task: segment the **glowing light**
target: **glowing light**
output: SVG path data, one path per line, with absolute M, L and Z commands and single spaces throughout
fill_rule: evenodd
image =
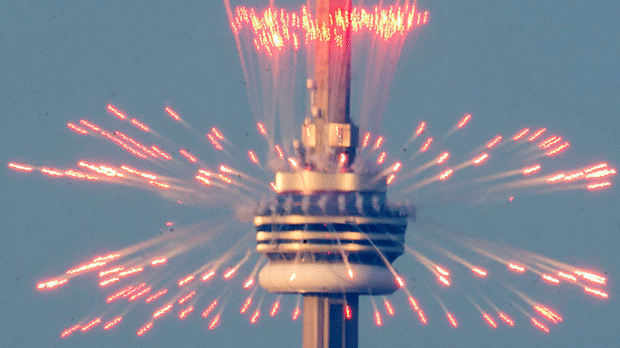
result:
M 452 327 L 456 328 L 458 327 L 458 323 L 455 317 L 449 312 L 447 312 L 446 315 Z
M 134 301 L 145 295 L 151 291 L 151 289 L 152 288 L 148 287 L 134 294 L 129 297 L 129 301 Z
M 560 277 L 564 279 L 568 280 L 572 282 L 576 282 L 577 280 L 577 279 L 574 275 L 567 273 L 566 273 L 562 271 L 558 271 L 558 277 Z
M 547 274 L 542 274 L 541 277 L 548 282 L 555 285 L 559 284 L 561 282 L 558 279 L 551 276 Z
M 564 320 L 563 319 L 563 318 L 558 314 L 554 312 L 550 309 L 544 306 L 539 305 L 535 305 L 534 308 L 536 311 L 552 322 L 556 324 Z
M 186 150 L 185 149 L 181 149 L 180 151 L 179 149 L 179 153 L 181 153 L 186 159 L 192 163 L 196 163 L 197 161 L 197 159 Z
M 153 326 L 153 322 L 149 322 L 143 326 L 139 329 L 138 328 L 137 332 L 136 332 L 138 336 L 142 336 L 143 335 L 150 330 Z
M 450 272 L 438 265 L 435 266 L 436 271 L 440 273 L 441 275 L 445 276 L 449 276 L 450 274 Z
M 513 325 L 514 327 L 514 321 L 506 314 L 502 312 L 499 312 L 498 314 L 501 319 L 507 324 L 512 327 Z
M 170 107 L 166 107 L 165 110 L 168 115 L 176 121 L 181 121 L 181 117 L 172 109 Z
M 526 135 L 530 130 L 529 128 L 525 128 L 513 136 L 513 140 L 516 141 L 520 139 Z
M 135 267 L 137 268 L 133 268 L 126 271 L 121 272 L 117 275 L 120 277 L 122 277 L 130 275 L 141 272 L 143 271 L 143 267 Z
M 560 153 L 571 145 L 569 142 L 566 142 L 545 154 L 548 156 L 553 156 Z
M 238 268 L 232 268 L 230 269 L 224 273 L 223 278 L 225 279 L 229 279 L 236 273 L 237 269 Z
M 172 157 L 154 145 L 150 147 L 160 156 L 167 160 L 171 160 L 172 158 Z
M 217 307 L 218 303 L 217 299 L 215 299 L 201 314 L 203 318 L 207 318 L 212 311 Z
M 179 312 L 178 318 L 182 320 L 183 319 L 184 319 L 192 313 L 194 309 L 194 307 L 189 307 Z
M 298 307 L 296 307 L 293 312 L 292 316 L 292 320 L 295 321 L 298 319 L 301 312 L 300 308 Z
M 217 327 L 220 321 L 220 315 L 218 314 L 211 322 L 209 326 L 208 327 L 209 330 L 212 330 Z
M 353 270 L 349 268 L 347 271 L 349 278 L 352 279 L 354 278 L 354 274 Z
M 246 290 L 252 287 L 254 283 L 254 278 L 249 278 L 244 284 L 243 288 Z
M 433 138 L 431 137 L 429 137 L 425 142 L 420 149 L 420 152 L 426 152 L 430 146 L 433 141 Z
M 541 166 L 539 165 L 534 165 L 536 166 L 529 167 L 524 169 L 523 172 L 524 175 L 528 175 L 536 172 L 540 170 L 541 168 Z
M 105 265 L 106 263 L 107 262 L 96 261 L 91 263 L 72 269 L 66 271 L 66 274 L 69 275 L 80 273 L 94 269 Z
M 194 276 L 192 275 L 190 275 L 185 278 L 179 281 L 178 284 L 179 287 L 183 286 L 190 282 L 194 279 Z
M 585 285 L 584 290 L 585 292 L 599 297 L 605 299 L 607 299 L 609 296 L 606 292 L 596 289 L 586 286 Z
M 77 324 L 63 331 L 60 336 L 61 338 L 65 338 L 72 334 L 74 332 L 78 330 L 81 326 L 80 324 Z
M 113 278 L 108 279 L 101 282 L 98 284 L 102 287 L 104 287 L 111 284 L 116 282 L 120 280 L 121 279 L 117 277 L 113 277 Z
M 103 328 L 105 330 L 110 330 L 122 321 L 122 317 L 118 316 L 120 317 L 117 317 L 112 320 L 104 325 Z
M 408 296 L 410 297 L 408 298 L 411 305 L 414 310 L 417 311 L 420 309 L 416 299 L 412 296 Z
M 248 309 L 252 302 L 252 298 L 250 297 L 248 297 L 244 303 L 240 310 L 240 313 L 245 313 Z
M 534 141 L 543 134 L 546 130 L 546 128 L 541 128 L 529 137 L 528 140 L 529 142 L 533 142 Z
M 133 286 L 128 286 L 128 287 L 121 290 L 113 294 L 106 299 L 106 303 L 110 303 L 119 298 L 123 297 L 123 295 L 133 289 Z
M 121 266 L 119 267 L 117 267 L 103 271 L 99 272 L 99 277 L 103 277 L 110 274 L 119 272 L 123 270 L 125 268 Z
M 363 138 L 362 145 L 363 148 L 366 148 L 369 144 L 371 133 L 369 132 L 367 132 L 364 136 Z
M 381 152 L 378 157 L 377 162 L 377 164 L 383 164 L 385 160 L 386 156 L 386 152 Z
M 520 273 L 524 273 L 525 271 L 525 267 L 521 265 L 514 263 L 510 263 L 508 266 L 509 269 L 516 272 Z
M 590 179 L 594 178 L 598 178 L 605 177 L 610 175 L 614 175 L 616 174 L 616 170 L 615 169 L 611 169 L 609 170 L 600 170 L 586 175 L 586 178 Z
M 69 122 L 68 124 L 67 122 L 67 127 L 75 132 L 79 134 L 83 134 L 84 135 L 88 134 L 88 131 Z
M 488 149 L 492 148 L 498 144 L 503 138 L 501 135 L 497 135 L 494 139 L 487 143 L 486 146 Z
M 135 126 L 137 128 L 143 131 L 148 132 L 150 131 L 150 128 L 138 120 L 136 119 L 131 119 L 131 124 Z
M 486 160 L 489 156 L 487 153 L 484 153 L 474 159 L 473 162 L 476 166 L 477 165 L 481 163 Z
M 257 127 L 259 131 L 259 133 L 263 135 L 263 136 L 267 136 L 267 132 L 266 129 L 262 123 L 258 122 L 257 125 Z
M 395 312 L 391 303 L 386 299 L 384 299 L 384 305 L 386 309 L 386 312 L 391 316 L 395 315 Z
M 481 277 L 485 277 L 487 276 L 487 272 L 486 271 L 482 269 L 477 267 L 473 267 L 471 270 L 476 274 Z
M 276 144 L 274 147 L 279 158 L 282 159 L 284 158 L 284 154 L 280 146 Z
M 212 270 L 206 273 L 202 276 L 202 281 L 207 281 L 213 277 L 216 273 L 215 270 Z
M 94 124 L 89 122 L 89 121 L 82 119 L 78 122 L 83 125 L 96 132 L 98 132 L 102 129 L 101 128 Z
M 463 128 L 471 119 L 471 114 L 468 114 L 464 116 L 458 124 L 457 128 Z
M 579 270 L 575 270 L 574 273 L 580 276 L 584 279 L 595 283 L 605 285 L 606 283 L 606 278 L 602 276 L 589 272 Z
M 162 316 L 168 312 L 173 308 L 173 306 L 172 304 L 168 304 L 157 310 L 153 313 L 153 318 L 157 319 L 158 318 Z
M 425 326 L 428 322 L 427 319 L 422 309 L 419 309 L 417 312 L 420 322 L 424 324 Z
M 450 286 L 450 281 L 446 278 L 444 276 L 440 275 L 439 277 L 438 275 L 438 280 L 443 284 L 446 286 Z
M 531 320 L 534 326 L 539 329 L 546 333 L 548 333 L 550 332 L 549 328 L 544 325 L 534 318 L 531 318 Z
M 208 132 L 207 137 L 216 150 L 223 150 L 223 148 L 221 145 L 214 136 L 210 133 L 209 134 Z
M 34 168 L 27 165 L 14 163 L 8 163 L 8 167 L 14 169 L 22 171 L 29 172 L 33 171 Z
M 375 324 L 378 326 L 382 326 L 382 319 L 380 314 L 379 311 L 375 311 L 374 314 L 375 320 Z
M 290 157 L 287 159 L 289 163 L 292 168 L 297 169 L 299 168 L 299 164 L 298 164 L 297 160 L 291 157 Z
M 439 175 L 439 180 L 444 180 L 448 178 L 453 174 L 453 170 L 451 169 L 449 169 L 443 172 L 443 173 Z
M 251 151 L 248 151 L 248 155 L 250 159 L 253 163 L 257 164 L 259 163 L 258 158 L 253 151 L 249 150 Z
M 379 149 L 381 146 L 384 140 L 383 136 L 379 136 L 376 141 L 374 147 L 374 149 Z
M 416 130 L 415 135 L 418 136 L 425 132 L 426 123 L 422 121 Z
M 389 185 L 393 182 L 395 178 L 395 174 L 390 174 L 386 180 L 386 184 Z
M 221 132 L 216 128 L 212 126 L 211 131 L 218 139 L 223 140 L 225 139 Z
M 82 326 L 80 330 L 83 332 L 87 332 L 88 331 L 97 325 L 101 323 L 101 318 L 96 318 L 87 324 L 83 326 Z
M 256 324 L 258 321 L 260 317 L 260 310 L 256 310 L 253 314 L 250 321 L 251 324 Z
M 437 164 L 441 164 L 449 157 L 449 153 L 448 152 L 444 152 L 441 156 L 439 156 L 436 162 Z
M 496 323 L 491 316 L 486 313 L 483 312 L 482 314 L 484 319 L 487 323 L 490 326 L 494 329 L 498 328 Z
M 562 138 L 557 136 L 553 136 L 541 142 L 539 145 L 540 148 L 546 149 L 556 144 L 562 140 Z
M 112 104 L 108 104 L 107 106 L 107 110 L 111 113 L 117 117 L 122 120 L 124 120 L 127 118 L 125 114 L 119 110 L 114 106 Z
M 280 307 L 280 303 L 281 302 L 277 301 L 273 303 L 270 313 L 270 316 L 275 317 L 273 316 L 277 315 L 278 311 Z
M 163 257 L 164 258 L 155 259 L 151 261 L 151 265 L 154 266 L 160 265 L 165 263 L 167 262 L 167 258 Z
M 404 287 L 405 285 L 405 283 L 403 279 L 399 276 L 395 276 L 395 279 L 399 286 L 400 287 Z
M 604 183 L 600 183 L 587 185 L 587 189 L 592 190 L 600 189 L 606 187 L 611 186 L 611 183 L 609 182 L 602 182 Z
M 145 301 L 145 303 L 149 303 L 154 301 L 162 296 L 168 292 L 168 289 L 163 289 L 148 297 Z
M 193 291 L 188 294 L 182 297 L 178 300 L 178 304 L 181 305 L 185 303 L 195 296 L 196 295 L 196 291 Z
M 270 185 L 274 192 L 275 190 L 276 192 L 278 191 L 277 188 L 276 184 L 274 182 L 270 182 Z
M 40 290 L 45 289 L 51 289 L 60 286 L 64 284 L 69 280 L 67 279 L 55 279 L 37 284 L 37 288 Z

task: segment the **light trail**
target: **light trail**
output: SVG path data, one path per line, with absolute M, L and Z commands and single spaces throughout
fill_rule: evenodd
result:
M 531 320 L 533 325 L 540 330 L 546 333 L 549 333 L 550 331 L 548 327 L 547 327 L 536 319 L 532 317 Z
M 121 322 L 123 318 L 119 316 L 110 321 L 103 326 L 103 329 L 107 331 L 113 328 Z
M 450 324 L 453 328 L 457 328 L 458 326 L 458 322 L 454 316 L 454 315 L 449 312 L 447 312 L 446 315 L 448 320 Z

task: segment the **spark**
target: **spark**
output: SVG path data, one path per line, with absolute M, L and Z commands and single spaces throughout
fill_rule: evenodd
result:
M 171 304 L 167 304 L 154 312 L 153 314 L 153 318 L 156 319 L 160 317 L 170 311 L 173 307 L 173 305 Z
M 247 298 L 240 310 L 240 313 L 245 313 L 248 309 L 252 302 L 252 298 L 251 296 Z
M 84 135 L 89 134 L 87 133 L 89 132 L 84 129 L 73 124 L 74 123 L 69 122 L 68 124 L 67 122 L 67 127 L 75 132 L 79 134 L 83 134 Z
M 237 269 L 238 268 L 232 268 L 230 269 L 224 273 L 223 278 L 225 279 L 229 279 L 236 273 Z
M 138 120 L 136 119 L 131 119 L 131 124 L 133 125 L 139 129 L 143 131 L 148 132 L 150 131 L 150 128 Z
M 259 133 L 263 135 L 263 136 L 267 136 L 267 132 L 266 129 L 262 123 L 258 122 L 257 125 L 257 127 L 259 131 Z
M 513 136 L 513 140 L 516 141 L 520 139 L 526 135 L 530 130 L 529 128 L 526 128 L 524 129 Z
M 431 137 L 429 137 L 425 142 L 420 149 L 420 152 L 426 152 L 430 146 L 433 141 L 433 138 Z
M 83 332 L 87 332 L 88 331 L 92 328 L 101 323 L 101 318 L 96 318 L 87 324 L 83 326 L 82 326 L 80 330 Z
M 345 319 L 350 320 L 352 319 L 353 315 L 351 307 L 347 304 L 346 306 L 345 304 Z
M 556 285 L 560 283 L 560 281 L 558 279 L 551 276 L 547 274 L 542 274 L 541 277 L 548 282 Z
M 468 114 L 464 116 L 458 124 L 457 128 L 463 128 L 471 119 L 471 114 Z
M 558 271 L 557 276 L 563 278 L 572 282 L 576 282 L 577 280 L 577 279 L 574 275 L 567 273 L 566 273 L 562 271 Z
M 181 121 L 181 117 L 172 109 L 170 107 L 166 107 L 165 110 L 168 115 L 176 121 Z
M 299 307 L 295 307 L 295 308 L 292 315 L 292 320 L 295 321 L 297 320 L 301 312 L 300 308 Z
M 122 321 L 122 317 L 118 316 L 120 317 L 117 317 L 112 320 L 104 325 L 103 328 L 105 330 L 110 330 Z
M 160 156 L 167 160 L 171 160 L 172 158 L 171 156 L 164 152 L 164 151 L 153 145 L 152 144 L 151 149 L 152 149 Z
M 363 148 L 366 148 L 369 144 L 371 133 L 369 132 L 367 132 L 364 136 L 363 138 L 362 145 Z
M 426 325 L 428 322 L 426 317 L 422 309 L 419 309 L 417 312 L 419 319 L 422 323 Z
M 216 308 L 218 304 L 218 300 L 216 298 L 201 314 L 203 318 L 207 318 L 212 311 Z
M 275 301 L 272 306 L 270 313 L 270 316 L 274 317 L 277 314 L 280 307 L 280 303 L 279 301 Z
M 250 159 L 253 163 L 257 164 L 259 163 L 258 158 L 253 151 L 249 150 L 251 151 L 248 151 L 248 155 Z
M 163 257 L 164 258 L 160 258 L 152 260 L 151 263 L 152 266 L 155 266 L 163 264 L 167 262 L 167 258 Z
M 546 128 L 541 128 L 528 138 L 528 141 L 531 142 L 535 141 L 535 140 L 543 134 L 546 130 Z
M 579 270 L 575 270 L 574 273 L 580 276 L 584 279 L 592 282 L 604 285 L 606 284 L 606 278 L 602 276 L 589 272 Z
M 72 334 L 74 332 L 78 330 L 81 326 L 80 324 L 77 324 L 63 331 L 60 336 L 61 338 L 65 338 Z
M 436 162 L 437 164 L 441 164 L 449 157 L 449 153 L 448 152 L 444 152 L 441 156 L 439 156 Z
M 395 276 L 395 279 L 399 286 L 400 287 L 404 287 L 405 285 L 405 283 L 401 276 L 396 275 L 398 276 Z
M 194 279 L 194 275 L 190 275 L 182 279 L 178 282 L 178 286 L 181 287 L 192 281 Z
M 596 289 L 586 286 L 585 285 L 584 290 L 587 293 L 589 293 L 604 299 L 607 299 L 609 296 L 606 292 Z
M 443 276 L 441 274 L 438 278 L 439 281 L 446 286 L 450 286 L 450 281 Z
M 524 175 L 528 175 L 536 172 L 540 170 L 541 168 L 541 166 L 539 165 L 534 165 L 536 166 L 529 167 L 524 169 L 523 172 Z
M 208 132 L 207 137 L 216 150 L 223 150 L 223 148 L 221 145 L 211 133 L 209 133 Z
M 168 289 L 163 289 L 150 296 L 146 299 L 145 303 L 149 303 L 154 301 L 168 292 Z
M 188 294 L 182 297 L 178 300 L 178 304 L 181 305 L 185 303 L 195 296 L 196 295 L 196 291 L 193 291 Z
M 395 178 L 395 174 L 390 174 L 386 180 L 386 184 L 389 185 L 393 182 Z
M 225 139 L 221 132 L 216 128 L 212 126 L 211 131 L 215 136 L 217 138 L 221 140 L 223 140 Z
M 545 154 L 548 156 L 553 156 L 561 152 L 570 146 L 570 142 L 566 142 Z
M 546 149 L 556 144 L 562 140 L 562 138 L 557 136 L 553 136 L 543 141 L 539 144 L 539 147 L 543 149 Z
M 137 268 L 133 268 L 126 271 L 121 272 L 117 275 L 120 277 L 126 276 L 141 272 L 143 271 L 143 267 L 135 267 Z
M 282 159 L 284 158 L 284 154 L 280 146 L 276 144 L 274 147 L 274 148 L 276 151 L 279 158 Z
M 107 110 L 114 115 L 119 118 L 119 119 L 124 120 L 127 118 L 125 114 L 117 109 L 116 107 L 111 104 L 108 104 L 107 106 Z
M 382 319 L 380 314 L 379 311 L 376 311 L 374 312 L 375 322 L 377 326 L 382 326 Z
M 388 298 L 384 298 L 384 305 L 386 309 L 386 312 L 391 316 L 395 315 L 395 312 L 392 305 L 391 304 L 387 299 Z
M 110 274 L 119 272 L 125 269 L 123 268 L 125 267 L 119 266 L 121 267 L 117 267 L 103 271 L 99 272 L 99 277 L 103 277 Z
M 129 297 L 129 301 L 134 301 L 145 295 L 151 291 L 151 289 L 152 288 L 148 287 L 139 292 L 134 294 Z
M 37 284 L 37 287 L 39 290 L 44 289 L 51 289 L 60 286 L 64 284 L 69 280 L 67 279 L 55 279 Z
M 153 322 L 151 321 L 146 324 L 139 329 L 138 330 L 136 333 L 138 336 L 142 336 L 143 335 L 150 330 L 153 326 Z
M 72 269 L 66 271 L 66 274 L 69 275 L 80 273 L 94 269 L 105 265 L 106 263 L 107 262 L 96 261 L 91 263 Z
M 507 324 L 512 327 L 513 325 L 514 327 L 514 321 L 506 314 L 502 312 L 498 312 L 499 317 Z
M 548 333 L 550 332 L 549 328 L 544 325 L 534 318 L 531 318 L 531 320 L 534 326 L 539 329 L 546 333 Z
M 481 163 L 489 157 L 490 156 L 486 153 L 484 153 L 474 159 L 473 162 L 476 166 L 477 165 Z
M 446 315 L 452 327 L 456 328 L 458 327 L 458 323 L 455 317 L 449 312 L 447 312 Z
M 98 132 L 102 129 L 101 128 L 94 124 L 86 120 L 82 119 L 78 122 L 83 125 L 96 132 Z
M 482 269 L 477 267 L 474 267 L 470 269 L 476 274 L 481 277 L 485 277 L 487 276 L 487 272 L 486 271 Z
M 408 298 L 410 303 L 412 307 L 415 311 L 418 311 L 420 308 L 418 304 L 416 299 L 412 296 L 409 296 Z
M 260 317 L 260 311 L 258 308 L 253 314 L 250 321 L 252 325 L 253 324 L 256 324 L 258 321 Z
M 494 329 L 498 328 L 496 323 L 491 316 L 484 312 L 482 314 L 484 319 L 487 323 L 490 326 Z
M 194 308 L 195 307 L 191 306 L 185 309 L 178 313 L 180 314 L 178 315 L 179 319 L 184 319 L 188 316 L 193 312 Z
M 188 151 L 184 149 L 180 149 L 182 150 L 179 150 L 179 154 L 180 152 L 186 159 L 192 163 L 196 163 L 197 161 L 196 157 L 195 157 L 188 152 Z
M 497 145 L 503 138 L 501 135 L 497 135 L 494 139 L 487 143 L 486 146 L 489 150 L 490 149 Z
M 384 140 L 383 136 L 379 136 L 376 141 L 374 147 L 374 149 L 379 149 L 383 143 Z
M 534 309 L 535 310 L 549 320 L 556 324 L 564 320 L 563 319 L 559 314 L 558 314 L 554 312 L 550 309 L 547 307 L 539 305 L 535 305 L 534 307 L 533 305 Z
M 133 286 L 128 286 L 128 287 L 121 290 L 113 294 L 106 299 L 106 303 L 110 303 L 121 297 L 126 293 L 132 290 L 133 288 Z
M 383 164 L 385 160 L 386 156 L 386 152 L 381 152 L 379 156 L 378 155 L 377 164 Z
M 113 277 L 113 278 L 108 279 L 101 282 L 98 284 L 102 287 L 104 287 L 108 285 L 116 282 L 120 280 L 121 279 L 117 277 Z
M 452 169 L 448 169 L 441 174 L 440 173 L 439 180 L 444 180 L 448 178 L 453 174 L 453 170 Z
M 521 265 L 514 263 L 510 263 L 509 265 L 508 263 L 508 268 L 513 271 L 520 273 L 524 273 L 525 271 L 525 267 Z
M 415 136 L 418 136 L 425 132 L 426 123 L 425 122 L 421 122 L 417 129 L 415 133 Z
M 212 330 L 217 327 L 220 321 L 220 314 L 216 315 L 209 325 L 208 328 L 210 330 Z
M 243 288 L 246 290 L 250 288 L 251 288 L 254 283 L 254 278 L 249 278 L 244 284 Z
M 602 182 L 604 183 L 600 183 L 587 185 L 587 189 L 592 190 L 594 190 L 606 187 L 611 186 L 611 183 L 609 182 Z
M 212 270 L 206 273 L 202 276 L 202 281 L 207 281 L 213 277 L 216 273 L 215 270 Z

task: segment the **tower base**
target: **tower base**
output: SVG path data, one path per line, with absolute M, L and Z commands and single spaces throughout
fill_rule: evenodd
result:
M 304 295 L 303 314 L 303 348 L 358 348 L 358 314 L 359 294 L 333 295 L 310 295 Z M 349 309 L 347 312 L 346 305 Z

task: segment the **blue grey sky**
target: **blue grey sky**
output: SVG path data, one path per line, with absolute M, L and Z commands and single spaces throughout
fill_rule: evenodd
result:
M 212 1 L 186 5 L 168 1 L 67 1 L 59 2 L 13 1 L 0 4 L 0 164 L 12 161 L 63 167 L 73 166 L 78 159 L 116 159 L 123 154 L 105 142 L 78 137 L 64 126 L 82 117 L 109 122 L 104 106 L 115 103 L 182 144 L 187 133 L 164 118 L 163 107 L 173 105 L 198 132 L 217 124 L 241 148 L 257 145 L 242 134 L 255 131 L 235 44 L 222 2 Z M 573 146 L 559 162 L 578 167 L 603 160 L 620 166 L 620 4 L 616 1 L 424 1 L 417 5 L 431 12 L 431 21 L 403 51 L 384 118 L 383 133 L 396 145 L 405 142 L 417 120 L 425 120 L 440 132 L 449 128 L 466 112 L 474 116 L 463 143 L 473 148 L 497 133 L 509 134 L 525 126 L 550 128 L 569 139 Z M 237 304 L 231 305 L 219 330 L 207 332 L 199 315 L 184 323 L 170 319 L 158 325 L 145 337 L 137 338 L 134 331 L 150 312 L 141 309 L 113 333 L 93 332 L 61 340 L 58 333 L 75 321 L 101 311 L 101 293 L 92 281 L 74 281 L 55 293 L 38 293 L 34 284 L 104 251 L 118 249 L 158 235 L 167 220 L 190 223 L 215 220 L 218 214 L 210 209 L 178 206 L 151 193 L 118 186 L 85 184 L 17 173 L 1 168 L 0 229 L 0 347 L 107 347 L 272 346 L 299 346 L 302 325 L 282 317 L 251 326 L 235 312 Z M 535 281 L 523 282 L 520 287 L 531 296 L 549 301 L 566 319 L 547 336 L 538 332 L 521 315 L 514 329 L 489 330 L 462 294 L 444 293 L 462 319 L 459 330 L 449 330 L 440 309 L 426 289 L 422 267 L 412 268 L 407 276 L 413 288 L 424 294 L 430 325 L 422 327 L 401 300 L 396 318 L 388 318 L 381 329 L 372 324 L 369 301 L 363 300 L 359 347 L 404 346 L 435 346 L 486 347 L 494 346 L 605 347 L 619 343 L 617 287 L 620 237 L 620 195 L 616 186 L 597 193 L 578 191 L 516 197 L 514 204 L 466 204 L 419 213 L 426 219 L 454 227 L 466 235 L 525 248 L 571 264 L 589 265 L 608 275 L 610 300 L 598 301 L 571 287 L 551 288 Z M 395 265 L 407 271 L 410 258 Z M 512 284 L 514 278 L 504 273 L 499 279 Z

